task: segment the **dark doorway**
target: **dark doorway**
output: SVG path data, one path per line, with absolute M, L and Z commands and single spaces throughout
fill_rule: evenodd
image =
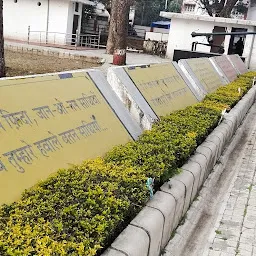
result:
M 222 48 L 219 47 L 215 47 L 218 46 L 225 46 L 223 45 L 225 40 L 225 35 L 221 36 L 217 36 L 213 35 L 213 45 L 217 45 L 216 46 L 212 46 L 211 48 L 211 52 L 214 53 L 220 53 L 220 49 Z M 213 33 L 222 32 L 226 33 L 226 28 L 224 27 L 215 26 L 213 30 Z
M 72 36 L 72 40 L 71 44 L 74 45 L 75 45 L 76 41 L 76 35 L 78 27 L 79 21 L 79 15 L 74 15 L 73 19 L 73 23 Z
M 230 39 L 229 49 L 228 50 L 228 54 L 236 54 L 236 53 L 242 56 L 244 48 L 244 45 L 246 37 L 245 35 L 242 36 L 238 35 L 232 35 Z M 232 32 L 247 32 L 247 29 L 241 28 L 232 28 Z M 242 39 L 243 43 L 242 46 L 240 43 L 240 45 L 242 49 L 239 49 L 237 52 L 237 45 L 239 44 L 238 41 L 240 42 Z

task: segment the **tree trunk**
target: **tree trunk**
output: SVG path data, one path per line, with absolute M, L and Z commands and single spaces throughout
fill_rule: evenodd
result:
M 116 14 L 118 10 L 117 11 L 117 6 L 118 0 L 112 0 L 111 2 L 111 6 L 110 23 L 109 28 L 108 39 L 107 43 L 106 50 L 108 54 L 113 54 L 114 51 L 115 41 L 116 21 Z
M 129 1 L 125 0 L 112 0 L 111 3 L 111 15 L 110 22 L 108 39 L 107 46 L 107 53 L 109 54 L 113 54 L 116 49 L 121 50 L 125 50 L 127 46 L 128 25 L 129 21 L 129 11 L 130 5 Z
M 3 28 L 3 0 L 0 0 L 0 77 L 5 77 L 6 73 L 5 75 L 5 66 L 4 49 L 4 45 Z

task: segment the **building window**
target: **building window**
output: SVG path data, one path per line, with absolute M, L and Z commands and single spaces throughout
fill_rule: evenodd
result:
M 75 2 L 75 12 L 79 12 L 79 3 L 77 2 Z
M 187 12 L 194 12 L 195 10 L 195 5 L 193 4 L 185 4 L 184 6 L 184 10 Z

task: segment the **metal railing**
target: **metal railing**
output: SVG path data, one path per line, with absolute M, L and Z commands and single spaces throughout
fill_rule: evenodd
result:
M 78 45 L 83 47 L 83 46 L 85 47 L 100 48 L 100 32 L 99 35 L 84 34 L 80 35 L 79 36 L 79 40 Z
M 100 48 L 100 43 L 101 33 L 97 34 L 79 34 L 78 32 L 75 34 L 63 33 L 57 32 L 35 31 L 31 31 L 29 26 L 28 30 L 28 34 L 27 43 L 29 44 L 33 42 L 34 43 L 38 43 L 41 45 L 60 45 L 72 47 L 76 48 L 81 47 Z

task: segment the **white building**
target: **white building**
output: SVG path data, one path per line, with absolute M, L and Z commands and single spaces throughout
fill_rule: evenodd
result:
M 202 15 L 209 16 L 203 5 L 197 0 L 183 0 L 183 2 L 181 12 L 183 14 L 187 14 Z M 246 19 L 246 15 L 239 13 L 233 13 L 231 16 L 231 18 L 240 19 Z M 244 0 L 244 3 L 247 3 L 247 0 Z
M 244 31 L 251 32 L 256 32 L 256 21 L 234 19 L 220 18 L 200 15 L 178 14 L 177 13 L 161 12 L 159 16 L 171 19 L 171 24 L 169 36 L 168 40 L 167 55 L 169 58 L 173 59 L 174 49 L 191 51 L 192 43 L 195 42 L 207 44 L 208 42 L 206 37 L 197 37 L 193 38 L 191 35 L 192 32 L 203 33 L 212 33 L 213 31 L 224 32 Z M 249 68 L 256 69 L 256 44 L 255 35 L 247 35 L 244 41 L 244 46 L 243 55 Z M 236 37 L 232 36 L 222 36 L 217 38 L 215 44 L 219 45 L 223 45 L 225 50 L 225 54 L 231 54 L 236 40 L 241 36 Z M 207 46 L 198 44 L 197 51 L 206 52 L 216 52 L 214 48 Z
M 256 2 L 252 1 L 250 2 L 250 6 L 248 10 L 247 19 L 252 20 L 256 20 Z
M 95 5 L 94 1 L 84 0 L 4 0 L 4 34 L 5 38 L 26 41 L 28 38 L 28 32 L 30 29 L 30 40 L 33 41 L 43 41 L 47 38 L 50 43 L 53 39 L 55 43 L 63 44 L 70 43 L 72 38 L 72 34 L 80 33 L 81 31 L 83 5 Z M 108 24 L 109 13 L 102 4 L 97 4 L 95 10 L 97 16 L 105 18 Z
M 181 12 L 182 14 L 186 14 L 203 15 L 208 15 L 206 11 L 202 8 L 201 7 L 198 3 L 198 1 L 194 0 L 184 0 L 182 5 Z

